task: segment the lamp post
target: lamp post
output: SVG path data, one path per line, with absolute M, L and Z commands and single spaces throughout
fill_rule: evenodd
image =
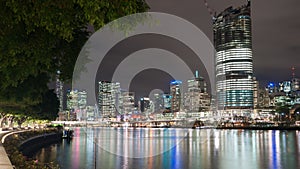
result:
M 98 168 L 97 167 L 97 155 L 96 142 L 96 137 L 94 137 L 94 169 Z

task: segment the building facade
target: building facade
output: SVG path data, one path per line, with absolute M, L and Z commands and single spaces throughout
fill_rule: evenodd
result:
M 59 112 L 63 112 L 64 108 L 63 101 L 64 96 L 63 93 L 64 95 L 63 86 L 64 86 L 62 81 L 60 80 L 60 76 L 61 72 L 58 70 L 56 74 L 56 85 L 55 90 L 57 97 L 59 101 Z
M 210 107 L 210 97 L 206 90 L 206 83 L 203 77 L 199 77 L 196 75 L 195 79 L 188 80 L 188 87 L 187 91 L 184 95 L 184 108 L 186 112 L 199 112 L 208 111 Z
M 254 109 L 257 108 L 258 108 L 259 103 L 259 99 L 258 101 L 259 97 L 259 82 L 257 79 L 256 81 L 256 77 L 253 77 L 253 105 Z
M 122 98 L 120 100 L 120 104 L 119 102 L 120 108 L 120 114 L 129 115 L 136 111 L 135 106 L 135 93 L 133 92 L 122 91 Z
M 154 109 L 154 113 L 162 113 L 164 110 L 164 95 L 161 93 L 156 93 L 154 94 L 153 103 Z
M 177 112 L 181 110 L 182 104 L 181 106 L 182 102 L 182 82 L 178 80 L 175 80 L 170 83 L 170 88 L 171 104 L 171 112 Z
M 291 80 L 292 90 L 294 92 L 300 91 L 300 79 L 298 78 L 294 78 Z
M 100 115 L 101 118 L 105 118 L 114 117 L 118 115 L 118 109 L 121 97 L 121 94 L 120 83 L 116 82 L 117 83 L 106 81 L 101 81 L 97 84 L 99 84 L 98 97 L 98 107 Z
M 67 93 L 67 107 L 66 111 L 68 112 L 68 120 L 81 120 L 84 118 L 86 106 L 87 106 L 87 92 L 85 91 L 72 90 L 68 90 Z
M 172 96 L 169 94 L 165 94 L 167 93 L 163 94 L 163 100 L 164 112 L 171 112 L 171 102 Z
M 150 105 L 151 102 L 149 98 L 150 97 L 142 97 L 141 99 L 140 97 L 139 105 L 139 109 L 141 113 L 149 112 L 151 104 Z
M 245 5 L 237 8 L 229 7 L 215 17 L 213 25 L 214 39 L 214 44 L 216 51 L 216 80 L 217 100 L 218 109 L 253 109 L 253 74 L 252 51 L 251 23 L 250 6 L 250 1 Z

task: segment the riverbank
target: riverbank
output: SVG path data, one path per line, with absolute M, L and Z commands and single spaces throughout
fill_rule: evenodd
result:
M 19 147 L 19 151 L 25 156 L 28 158 L 32 158 L 32 155 L 37 151 L 43 147 L 49 145 L 54 144 L 60 142 L 62 138 L 62 134 L 53 132 L 54 133 L 49 133 L 36 136 L 30 138 L 20 143 Z
M 45 168 L 49 167 L 49 164 L 44 164 L 40 163 L 36 160 L 26 156 L 34 151 L 36 151 L 43 146 L 52 144 L 61 140 L 61 133 L 59 130 L 55 129 L 44 129 L 42 130 L 29 130 L 16 132 L 12 132 L 6 135 L 4 140 L 2 138 L 3 145 L 7 153 L 7 155 L 11 163 L 11 164 L 15 166 L 15 168 Z M 58 168 L 57 165 L 53 165 L 51 164 L 50 168 Z

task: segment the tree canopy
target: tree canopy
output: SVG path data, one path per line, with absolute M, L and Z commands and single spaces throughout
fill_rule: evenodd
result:
M 88 28 L 88 26 L 93 27 L 97 30 L 107 23 L 113 20 L 126 15 L 145 11 L 149 8 L 144 0 L 41 0 L 8 0 L 0 2 L 0 28 L 0 64 L 0 111 L 10 111 L 23 110 L 34 105 L 41 103 L 43 96 L 48 90 L 46 86 L 50 79 L 55 77 L 56 70 L 60 70 L 62 80 L 67 81 L 71 79 L 74 66 L 79 52 L 86 41 L 92 32 Z

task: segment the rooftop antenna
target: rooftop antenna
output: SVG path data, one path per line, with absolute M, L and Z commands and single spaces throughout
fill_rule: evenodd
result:
M 216 13 L 214 10 L 209 7 L 207 0 L 203 0 L 206 7 L 212 19 L 215 20 L 216 18 L 214 13 Z

